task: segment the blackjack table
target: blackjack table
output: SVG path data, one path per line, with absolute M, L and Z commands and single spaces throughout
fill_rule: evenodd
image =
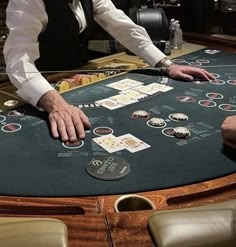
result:
M 0 214 L 7 216 L 48 216 L 62 220 L 68 225 L 70 246 L 154 246 L 145 224 L 147 216 L 152 212 L 157 210 L 188 207 L 236 198 L 236 151 L 222 144 L 221 125 L 226 116 L 236 115 L 236 54 L 217 49 L 206 47 L 199 50 L 172 59 L 177 64 L 201 67 L 214 74 L 216 80 L 206 81 L 195 77 L 193 82 L 184 82 L 167 77 L 163 70 L 148 67 L 130 70 L 84 86 L 72 89 L 62 94 L 66 101 L 84 111 L 91 123 L 91 128 L 87 130 L 85 139 L 70 143 L 53 139 L 50 134 L 46 113 L 26 104 L 12 105 L 16 99 L 8 99 L 6 94 L 5 109 L 0 112 L 0 148 L 1 152 L 0 173 Z M 125 194 L 124 200 L 134 195 L 141 196 L 151 202 L 151 208 L 129 209 L 129 202 L 121 212 L 115 212 L 115 204 Z M 93 237 L 89 237 L 92 230 Z M 136 234 L 138 228 L 140 235 Z

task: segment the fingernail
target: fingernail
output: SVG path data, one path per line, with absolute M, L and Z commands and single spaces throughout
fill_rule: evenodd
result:
M 85 135 L 80 135 L 79 137 L 80 139 L 84 139 L 85 137 Z
M 70 142 L 71 141 L 75 142 L 77 139 L 77 137 L 75 136 L 70 136 L 69 140 L 70 138 Z

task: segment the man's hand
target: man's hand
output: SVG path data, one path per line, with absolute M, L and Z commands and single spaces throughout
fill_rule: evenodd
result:
M 39 99 L 38 106 L 49 112 L 49 120 L 51 127 L 51 131 L 53 138 L 57 138 L 61 137 L 62 141 L 65 142 L 67 141 L 74 142 L 78 139 L 76 138 L 85 139 L 85 129 L 89 129 L 91 126 L 89 120 L 82 110 L 74 106 L 68 104 L 61 96 L 58 92 L 53 90 L 48 92 Z
M 222 135 L 224 144 L 225 144 L 231 147 L 232 148 L 236 149 L 236 115 L 228 117 L 227 117 L 223 122 L 221 126 Z
M 171 64 L 167 69 L 167 72 L 170 77 L 176 79 L 181 79 L 187 81 L 192 81 L 197 78 L 198 79 L 203 79 L 207 81 L 212 80 L 216 79 L 215 78 L 212 74 L 203 69 L 195 67 L 190 66 L 186 66 L 182 65 Z

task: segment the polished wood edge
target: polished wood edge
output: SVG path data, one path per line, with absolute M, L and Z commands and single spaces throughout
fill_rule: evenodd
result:
M 90 197 L 18 197 L 0 196 L 0 214 L 3 214 L 9 212 L 17 214 L 21 211 L 27 211 L 28 208 L 32 212 L 36 212 L 38 207 L 42 207 L 41 212 L 46 214 L 49 209 L 52 215 L 60 211 L 61 215 L 63 212 L 65 215 L 82 214 L 86 215 L 91 214 L 100 214 L 108 212 L 114 212 L 114 203 L 121 195 L 117 195 L 106 195 Z M 167 209 L 172 208 L 193 206 L 201 204 L 208 203 L 212 201 L 216 202 L 236 198 L 236 173 L 224 177 L 189 185 L 166 189 L 136 193 L 148 198 L 153 202 L 158 209 Z
M 178 187 L 167 189 L 151 191 L 143 192 L 139 192 L 136 194 L 141 195 L 146 197 L 154 203 L 157 209 L 161 210 L 165 209 L 169 209 L 189 207 L 202 205 L 207 203 L 224 201 L 236 198 L 236 173 L 219 178 L 194 184 Z M 102 212 L 114 212 L 114 206 L 115 202 L 121 195 L 108 195 L 106 196 L 99 196 L 98 198 L 100 207 Z
M 59 197 L 24 197 L 4 196 L 0 196 L 0 214 L 5 215 L 3 214 L 29 215 L 27 214 L 38 215 L 43 214 L 54 215 L 58 214 L 69 215 L 87 215 L 100 214 L 101 212 L 97 198 L 98 197 Z

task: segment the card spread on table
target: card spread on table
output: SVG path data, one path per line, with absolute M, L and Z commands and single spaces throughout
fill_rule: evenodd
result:
M 170 90 L 174 88 L 166 85 L 165 85 L 157 83 L 152 83 L 146 86 L 149 88 L 153 91 L 159 92 L 157 91 L 166 92 Z
M 124 146 L 129 152 L 134 153 L 148 148 L 151 147 L 150 145 L 144 142 L 131 134 L 124 134 L 126 135 L 119 136 L 118 139 L 122 142 Z
M 125 79 L 123 79 L 118 82 L 121 83 L 122 83 L 130 87 L 134 87 L 144 84 L 144 83 L 139 81 L 127 78 Z
M 110 87 L 114 89 L 120 90 L 123 91 L 121 90 L 126 90 L 131 88 L 132 87 L 124 83 L 117 81 L 119 82 L 114 82 L 107 85 L 107 87 Z
M 116 152 L 121 150 L 125 149 L 125 148 L 121 140 L 118 139 L 118 138 L 111 134 L 103 136 L 93 138 L 93 142 L 94 141 L 103 148 L 110 153 Z
M 148 95 L 134 90 L 132 89 L 128 89 L 130 90 L 126 90 L 119 93 L 122 94 L 123 94 L 129 97 L 137 100 L 142 99 L 148 96 Z
M 148 87 L 148 85 L 145 86 L 143 85 L 135 87 L 133 89 L 140 92 L 145 94 L 152 95 L 156 93 L 157 91 L 152 88 Z
M 109 109 L 112 110 L 120 108 L 124 106 L 124 104 L 122 104 L 116 101 L 109 99 L 111 98 L 105 98 L 107 99 L 103 99 L 95 102 L 97 104 L 104 107 Z
M 127 96 L 128 95 L 120 94 L 118 95 L 116 95 L 109 98 L 110 99 L 118 102 L 122 104 L 126 105 L 138 102 L 138 100 L 132 98 Z

